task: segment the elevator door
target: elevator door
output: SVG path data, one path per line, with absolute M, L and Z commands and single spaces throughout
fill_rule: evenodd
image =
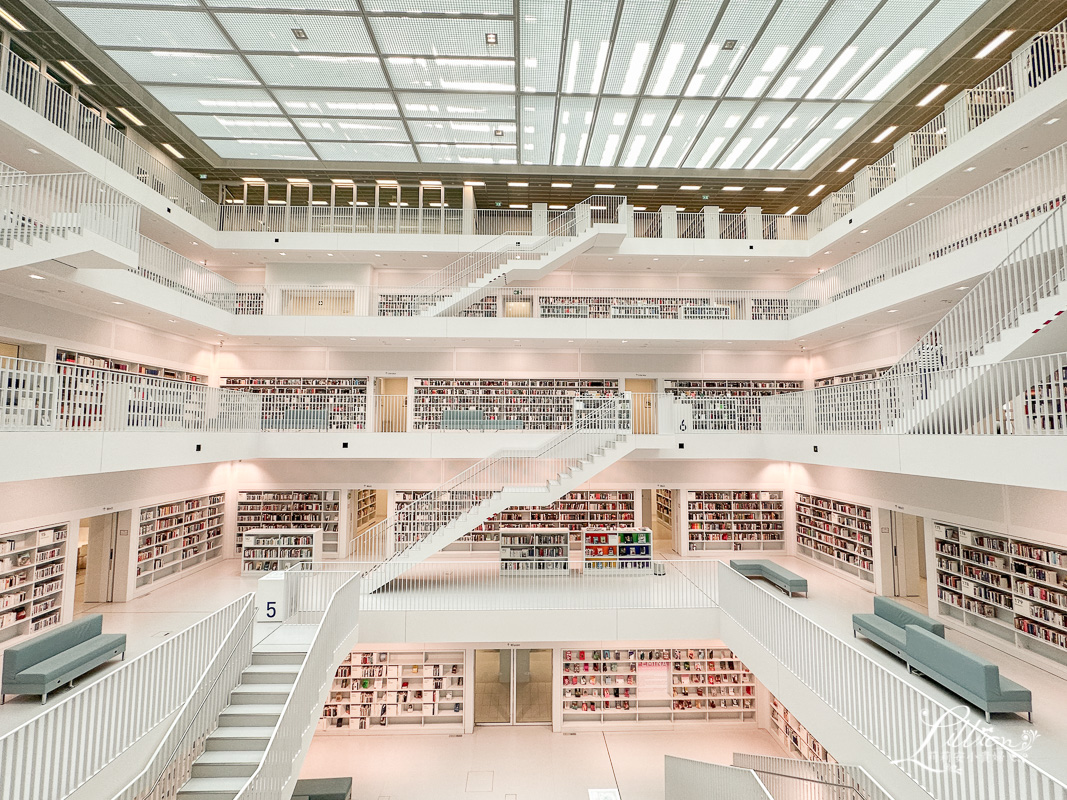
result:
M 500 648 L 475 651 L 474 715 L 476 725 L 522 725 L 551 724 L 552 673 L 552 651 L 548 649 Z

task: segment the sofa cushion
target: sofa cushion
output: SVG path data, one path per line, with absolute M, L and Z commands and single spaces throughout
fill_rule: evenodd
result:
M 887 597 L 878 596 L 874 597 L 874 614 L 903 629 L 906 625 L 913 625 L 926 630 L 942 638 L 944 637 L 944 625 L 935 621 L 929 617 Z
M 962 648 L 920 627 L 909 625 L 905 627 L 906 635 L 906 650 L 909 663 L 917 664 L 946 678 L 957 685 L 979 697 L 993 700 L 1000 696 L 1000 679 L 998 667 L 993 663 Z
M 99 635 L 102 629 L 102 615 L 96 614 L 84 617 L 35 637 L 23 643 L 8 648 L 4 651 L 3 674 L 5 680 L 12 680 L 20 673 L 76 645 Z
M 806 591 L 807 583 L 805 579 L 778 565 L 768 561 L 761 564 L 763 576 L 788 587 L 796 587 L 794 591 Z
M 906 639 L 905 630 L 874 614 L 854 614 L 853 619 L 853 627 L 861 632 L 873 634 L 869 637 L 879 639 L 901 650 L 905 649 Z
M 125 649 L 126 634 L 108 634 L 94 637 L 40 662 L 17 674 L 18 681 L 29 681 L 45 683 L 59 679 L 82 666 L 118 649 Z
M 750 577 L 763 575 L 763 562 L 758 560 L 730 560 L 730 567 L 741 574 Z
M 997 699 L 1011 701 L 1027 701 L 1031 699 L 1031 692 L 1027 689 L 1019 684 L 1001 675 L 999 677 L 999 693 Z

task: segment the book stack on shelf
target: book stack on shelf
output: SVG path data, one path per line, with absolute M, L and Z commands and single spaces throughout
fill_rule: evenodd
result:
M 323 428 L 331 430 L 364 430 L 367 426 L 367 406 L 368 378 L 364 377 L 222 377 L 223 388 L 252 393 L 273 395 L 264 399 L 263 417 L 265 430 L 285 428 Z
M 698 554 L 726 550 L 780 550 L 784 548 L 784 505 L 783 492 L 778 490 L 696 490 L 687 492 L 687 509 L 686 528 L 689 552 Z
M 420 316 L 427 310 L 433 306 L 436 300 L 433 296 L 426 293 L 384 293 L 379 296 L 377 307 L 377 315 L 383 317 L 413 317 Z M 499 313 L 498 298 L 494 295 L 488 295 L 472 303 L 460 312 L 460 316 L 469 317 L 497 317 Z
M 1063 429 L 1067 423 L 1067 367 L 1063 367 L 1050 375 L 1046 382 L 1032 386 L 1023 395 L 1023 413 L 1027 420 L 1027 426 L 1033 429 L 1046 430 Z
M 810 761 L 833 763 L 837 763 L 823 747 L 776 697 L 770 694 L 770 730 L 782 746 L 794 757 Z
M 625 572 L 629 574 L 651 573 L 653 552 L 651 528 L 602 528 L 586 528 L 583 532 L 583 568 L 586 572 L 614 571 Z
M 846 501 L 798 492 L 796 496 L 796 532 L 798 553 L 817 562 L 828 564 L 865 583 L 874 583 L 874 555 L 871 508 Z
M 347 733 L 358 731 L 410 733 L 417 729 L 431 733 L 462 732 L 464 701 L 464 651 L 356 651 L 347 656 L 335 674 L 319 726 L 323 731 Z
M 340 492 L 336 490 L 247 490 L 238 492 L 236 551 L 242 553 L 242 538 L 245 532 L 258 529 L 318 528 L 322 530 L 324 541 L 332 541 L 336 545 L 339 534 L 340 506 Z
M 501 526 L 515 529 L 552 527 L 569 530 L 571 547 L 582 547 L 582 531 L 588 528 L 633 527 L 636 516 L 636 493 L 631 490 L 583 490 L 569 493 L 548 506 L 515 506 L 495 515 L 470 533 L 445 548 L 445 552 L 494 552 L 498 550 Z M 436 523 L 426 521 L 424 531 L 417 520 L 404 525 L 404 531 L 398 531 L 397 545 L 407 545 L 436 530 Z M 425 492 L 406 490 L 396 492 L 394 508 L 397 512 Z M 467 493 L 453 492 L 458 499 L 470 499 Z M 474 499 L 485 497 L 488 493 L 474 492 Z
M 244 535 L 242 555 L 242 573 L 249 574 L 285 570 L 302 561 L 318 561 L 321 557 L 322 529 L 308 528 L 280 529 L 274 528 L 247 531 Z
M 377 491 L 373 489 L 361 489 L 356 491 L 355 504 L 355 521 L 357 530 L 361 529 L 374 521 L 377 515 Z
M 62 609 L 68 529 L 66 524 L 55 524 L 11 533 L 0 534 L 0 641 L 17 636 L 40 631 L 59 623 Z
M 207 383 L 207 376 L 186 371 L 168 368 L 122 359 L 94 355 L 63 349 L 56 349 L 56 363 L 62 365 L 70 365 L 166 379 L 194 383 Z
M 221 556 L 222 551 L 225 496 L 217 493 L 140 508 L 136 573 L 135 581 L 138 588 L 158 583 L 164 579 L 200 566 Z
M 641 319 L 727 319 L 745 317 L 740 301 L 696 296 L 633 296 L 625 297 L 608 294 L 598 295 L 588 294 L 574 295 L 539 294 L 538 299 L 538 316 L 546 318 Z
M 820 388 L 828 386 L 846 384 L 873 380 L 879 377 L 889 369 L 889 366 L 870 369 L 815 379 L 814 384 L 815 388 Z
M 481 410 L 488 426 L 498 423 L 502 429 L 560 430 L 573 425 L 575 401 L 577 397 L 612 397 L 618 395 L 618 381 L 613 379 L 505 379 L 473 378 L 416 378 L 414 382 L 413 417 L 414 430 L 441 429 L 444 410 Z
M 938 608 L 941 613 L 1062 663 L 1067 663 L 1067 548 L 1051 546 L 1018 537 L 981 531 L 949 523 L 935 522 L 934 538 Z
M 502 527 L 499 531 L 500 565 L 501 573 L 521 575 L 530 574 L 558 573 L 565 574 L 569 571 L 569 532 L 563 528 L 514 528 Z
M 761 416 L 760 397 L 800 391 L 804 388 L 802 381 L 720 379 L 684 380 L 670 379 L 665 381 L 665 391 L 692 407 L 693 430 L 761 430 Z
M 626 649 L 599 649 L 576 645 L 562 650 L 562 721 L 565 726 L 592 723 L 597 726 L 607 722 L 678 722 L 720 719 L 756 719 L 756 695 L 753 675 L 728 648 L 703 645 L 681 647 L 630 644 Z
M 670 530 L 673 525 L 673 516 L 674 512 L 673 503 L 673 490 L 656 488 L 655 493 L 655 511 L 656 519 Z

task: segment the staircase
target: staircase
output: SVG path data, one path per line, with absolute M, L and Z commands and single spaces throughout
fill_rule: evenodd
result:
M 497 237 L 481 248 L 466 255 L 415 285 L 414 290 L 426 293 L 429 305 L 423 312 L 424 316 L 461 315 L 465 309 L 484 297 L 490 289 L 510 280 L 537 280 L 570 261 L 573 257 L 594 247 L 617 247 L 625 236 L 625 227 L 618 223 L 618 210 L 626 201 L 626 197 L 606 196 L 592 196 L 567 211 L 561 212 L 548 220 L 546 233 L 531 240 L 523 241 L 529 232 L 508 232 Z
M 553 503 L 632 451 L 634 446 L 631 434 L 629 397 L 577 399 L 576 406 L 594 406 L 576 409 L 575 424 L 536 448 L 503 450 L 475 464 L 440 487 L 425 494 L 360 535 L 353 543 L 348 558 L 361 564 L 374 563 L 363 575 L 363 590 L 368 593 L 382 588 L 402 573 L 440 551 L 503 510 L 516 505 L 543 506 Z

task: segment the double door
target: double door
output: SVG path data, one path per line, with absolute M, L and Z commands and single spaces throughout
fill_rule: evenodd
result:
M 475 650 L 474 721 L 476 725 L 513 725 L 552 724 L 552 649 L 497 648 Z

